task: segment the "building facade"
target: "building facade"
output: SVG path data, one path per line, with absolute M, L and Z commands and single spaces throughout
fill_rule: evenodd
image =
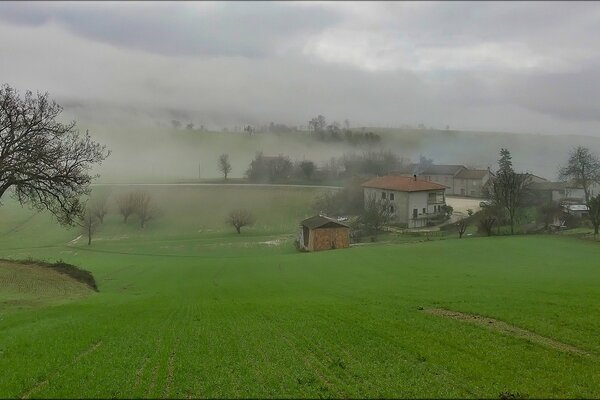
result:
M 444 213 L 446 186 L 429 181 L 419 179 L 415 176 L 411 177 L 399 176 L 385 176 L 373 178 L 362 184 L 366 205 L 372 199 L 382 200 L 389 208 L 394 222 L 404 224 L 409 228 L 424 227 L 430 220 L 438 217 Z
M 483 190 L 491 175 L 490 169 L 470 169 L 462 165 L 430 165 L 425 167 L 421 167 L 417 164 L 411 164 L 396 173 L 398 175 L 410 177 L 416 174 L 421 179 L 443 185 L 447 187 L 446 194 L 451 195 L 473 197 L 484 197 Z
M 343 223 L 327 217 L 319 215 L 304 220 L 300 223 L 301 228 L 297 239 L 300 247 L 307 251 L 318 251 L 344 248 L 348 248 L 350 244 L 350 231 L 349 226 Z

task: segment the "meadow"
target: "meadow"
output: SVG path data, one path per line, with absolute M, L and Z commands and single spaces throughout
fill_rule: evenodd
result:
M 34 213 L 8 201 L 0 208 L 0 258 L 62 260 L 93 272 L 100 292 L 84 291 L 78 286 L 55 291 L 56 284 L 25 286 L 12 279 L 10 289 L 0 286 L 0 397 L 175 397 L 252 397 L 346 397 L 450 397 L 491 398 L 514 395 L 522 397 L 600 397 L 600 270 L 598 266 L 599 244 L 555 235 L 454 239 L 453 235 L 436 240 L 395 243 L 387 240 L 319 253 L 297 253 L 292 243 L 298 222 L 310 214 L 310 203 L 323 189 L 211 187 L 156 187 L 151 190 L 162 211 L 143 231 L 133 219 L 125 226 L 113 209 L 89 246 L 77 230 L 60 228 L 46 213 Z M 240 235 L 223 223 L 228 210 L 245 204 L 257 216 L 257 224 Z M 115 196 L 127 187 L 103 187 Z M 28 302 L 37 290 L 44 302 Z M 12 267 L 5 261 L 0 264 L 0 272 Z M 463 312 L 466 319 L 443 311 Z

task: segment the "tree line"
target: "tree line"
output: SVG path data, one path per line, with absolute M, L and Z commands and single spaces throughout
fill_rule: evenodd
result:
M 334 157 L 318 166 L 313 160 L 301 160 L 293 161 L 286 155 L 265 156 L 262 152 L 258 152 L 250 163 L 245 173 L 246 178 L 251 182 L 258 183 L 281 183 L 292 180 L 315 181 L 324 181 L 350 178 L 357 175 L 383 175 L 390 174 L 400 169 L 410 161 L 388 150 L 366 151 L 360 153 L 347 153 L 340 157 Z M 217 160 L 217 168 L 226 181 L 232 170 L 229 154 L 221 154 Z M 433 162 L 421 155 L 421 161 Z

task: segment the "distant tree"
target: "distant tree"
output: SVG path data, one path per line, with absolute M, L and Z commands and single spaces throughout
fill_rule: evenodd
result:
M 134 193 L 135 205 L 135 214 L 139 217 L 140 225 L 142 229 L 146 227 L 147 223 L 157 215 L 157 210 L 154 205 L 152 198 L 147 192 L 139 191 Z
M 74 122 L 66 124 L 57 121 L 62 113 L 62 107 L 50 99 L 47 93 L 34 95 L 28 90 L 22 98 L 15 89 L 3 84 L 0 88 L 0 199 L 10 188 L 14 198 L 21 204 L 27 204 L 38 210 L 46 209 L 54 215 L 60 224 L 73 226 L 86 209 L 79 198 L 89 194 L 91 181 L 98 175 L 90 175 L 89 171 L 94 164 L 99 164 L 109 156 L 110 152 L 103 146 L 91 140 L 89 133 L 80 134 Z
M 80 214 L 77 224 L 82 228 L 83 232 L 87 235 L 88 239 L 88 245 L 91 245 L 92 237 L 96 230 L 99 223 L 98 219 L 90 209 L 86 209 L 81 216 Z
M 103 223 L 104 218 L 108 212 L 108 196 L 104 194 L 93 196 L 90 202 L 89 210 L 88 211 L 96 217 L 100 224 L 104 224 Z
M 493 232 L 493 228 L 497 221 L 497 217 L 492 207 L 487 207 L 481 211 L 479 216 L 478 223 L 478 230 L 481 232 L 486 232 L 487 236 L 491 236 Z
M 126 224 L 129 217 L 135 213 L 137 204 L 137 201 L 135 192 L 130 192 L 120 196 L 117 200 L 117 204 L 119 212 L 123 218 L 123 222 Z
M 465 218 L 463 218 L 456 223 L 457 230 L 459 234 L 459 239 L 462 238 L 463 234 L 465 233 L 467 228 L 469 225 L 469 223 L 467 219 Z
M 500 168 L 494 176 L 490 178 L 489 183 L 484 190 L 493 205 L 505 210 L 509 221 L 511 234 L 514 234 L 514 227 L 517 213 L 521 206 L 527 194 L 527 188 L 531 182 L 531 178 L 529 174 L 517 173 L 513 170 L 512 165 L 510 152 L 502 148 L 499 163 Z
M 586 203 L 590 200 L 590 186 L 594 183 L 600 183 L 600 160 L 597 155 L 593 153 L 587 148 L 582 146 L 578 146 L 570 152 L 567 164 L 559 170 L 559 175 L 561 179 L 570 181 L 582 187 L 584 191 Z
M 250 125 L 246 125 L 244 128 L 244 132 L 249 133 L 247 134 L 252 135 L 254 133 L 255 129 Z
M 347 181 L 342 190 L 338 190 L 328 191 L 319 196 L 312 205 L 312 209 L 316 212 L 332 216 L 353 215 L 360 215 L 364 209 L 364 196 L 361 184 L 364 180 L 357 177 Z
M 309 129 L 312 130 L 317 133 L 322 132 L 324 131 L 327 125 L 325 117 L 322 115 L 318 115 L 318 116 L 310 120 L 308 124 L 309 125 Z
M 228 216 L 227 223 L 233 226 L 236 230 L 239 235 L 241 232 L 241 228 L 246 226 L 250 226 L 255 223 L 255 219 L 253 215 L 248 210 L 242 209 L 238 209 L 240 210 L 235 210 L 230 212 Z
M 190 122 L 190 123 L 187 124 L 186 127 L 187 130 L 193 130 L 194 128 L 194 124 Z
M 594 228 L 594 235 L 599 235 L 600 219 L 600 193 L 590 199 L 587 203 L 589 210 L 588 214 L 591 222 Z
M 289 158 L 281 155 L 274 157 L 264 157 L 261 152 L 258 152 L 255 157 L 251 162 L 247 171 L 246 170 L 246 175 L 251 182 L 271 182 L 285 180 L 289 177 L 293 169 L 293 165 Z
M 508 149 L 502 148 L 500 152 L 500 159 L 498 160 L 499 168 L 501 172 L 506 172 L 513 171 L 512 162 L 512 157 Z
M 174 129 L 178 129 L 180 128 L 182 124 L 181 121 L 174 119 L 172 120 L 171 121 L 172 126 Z
M 312 176 L 316 168 L 315 164 L 311 161 L 305 160 L 300 163 L 300 168 L 302 172 L 307 179 L 311 179 Z
M 365 206 L 358 220 L 365 226 L 375 233 L 379 231 L 384 226 L 391 221 L 393 213 L 389 201 L 377 198 L 378 197 L 372 195 L 367 197 L 365 200 Z
M 232 169 L 231 165 L 229 161 L 229 157 L 228 154 L 223 154 L 219 157 L 218 162 L 218 168 L 220 172 L 224 174 L 224 179 L 227 180 L 228 176 Z

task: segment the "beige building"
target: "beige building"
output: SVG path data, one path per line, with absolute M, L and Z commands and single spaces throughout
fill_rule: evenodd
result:
M 396 173 L 396 174 L 409 177 L 415 174 L 421 179 L 443 185 L 447 187 L 446 194 L 451 195 L 474 197 L 484 197 L 483 192 L 483 188 L 492 175 L 488 169 L 470 169 L 462 165 L 431 165 L 421 169 L 418 164 L 411 164 Z
M 426 226 L 428 221 L 444 212 L 446 186 L 436 183 L 417 178 L 416 176 L 411 177 L 397 176 L 384 176 L 374 178 L 362 184 L 366 203 L 372 198 L 380 199 L 385 202 L 389 206 L 395 222 L 405 224 L 410 228 Z

